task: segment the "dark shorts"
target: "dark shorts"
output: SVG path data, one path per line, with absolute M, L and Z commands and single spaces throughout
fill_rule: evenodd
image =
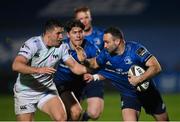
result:
M 91 81 L 90 83 L 86 84 L 86 85 L 83 90 L 82 94 L 82 98 L 86 97 L 89 98 L 94 97 L 98 97 L 103 99 L 104 93 L 104 88 L 103 81 Z
M 126 108 L 130 108 L 134 109 L 138 111 L 141 111 L 141 107 L 143 107 L 145 110 L 147 114 L 152 114 L 150 115 L 156 114 L 160 114 L 165 112 L 166 111 L 166 107 L 165 104 L 164 104 L 160 94 L 159 91 L 157 91 L 154 87 L 150 87 L 146 92 L 141 92 L 143 93 L 138 92 L 137 95 L 139 97 L 135 97 L 123 96 L 121 98 L 121 103 L 122 109 Z
M 85 98 L 98 97 L 103 98 L 104 94 L 104 88 L 103 81 L 92 81 L 89 83 L 84 82 L 86 81 L 70 81 L 72 82 L 67 82 L 64 84 L 62 84 L 58 86 L 57 87 L 59 94 L 63 93 L 65 91 L 73 91 L 75 95 L 79 101 Z

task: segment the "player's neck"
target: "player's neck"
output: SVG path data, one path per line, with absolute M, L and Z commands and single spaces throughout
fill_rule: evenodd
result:
M 70 48 L 73 50 L 75 50 L 75 44 L 74 46 L 70 40 L 70 44 L 69 42 L 70 46 Z
M 124 40 L 122 41 L 121 42 L 117 51 L 117 54 L 122 55 L 124 53 L 125 49 L 125 41 Z
M 43 35 L 42 38 L 44 43 L 47 48 L 51 47 L 51 44 L 47 36 L 45 35 Z
M 93 29 L 91 25 L 88 29 L 84 30 L 85 37 L 86 36 L 87 36 L 91 34 Z

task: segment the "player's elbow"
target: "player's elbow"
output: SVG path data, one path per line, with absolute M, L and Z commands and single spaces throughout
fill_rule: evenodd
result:
M 162 70 L 161 66 L 160 65 L 159 63 L 156 67 L 155 65 L 155 70 L 158 75 Z
M 14 71 L 18 71 L 18 67 L 14 61 L 12 65 L 12 70 Z

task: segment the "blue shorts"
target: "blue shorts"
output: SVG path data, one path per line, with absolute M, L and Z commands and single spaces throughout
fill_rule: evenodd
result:
M 160 114 L 166 112 L 166 108 L 165 104 L 164 104 L 160 94 L 158 90 L 153 86 L 153 87 L 148 88 L 148 90 L 144 92 L 139 92 L 137 93 L 137 97 L 122 96 L 121 99 L 121 105 L 122 109 L 126 108 L 130 108 L 134 109 L 138 111 L 141 111 L 141 107 L 143 107 L 145 110 L 147 114 L 152 114 L 150 115 L 156 114 Z
M 98 97 L 103 99 L 104 93 L 104 86 L 103 81 L 92 81 L 89 83 L 87 83 L 83 90 L 82 95 L 81 99 L 82 97 L 82 99 L 86 97 L 89 98 L 94 97 Z
M 59 94 L 60 94 L 66 91 L 73 91 L 77 99 L 80 101 L 81 99 L 94 97 L 98 97 L 103 99 L 104 93 L 104 86 L 103 81 L 92 81 L 89 83 L 84 82 L 86 81 L 71 81 L 69 82 L 65 82 L 65 83 L 58 86 L 57 87 Z

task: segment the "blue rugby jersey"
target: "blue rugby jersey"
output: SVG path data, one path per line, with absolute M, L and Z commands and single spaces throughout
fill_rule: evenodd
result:
M 95 45 L 95 47 L 99 49 L 100 50 L 102 50 L 104 47 L 103 35 L 104 33 L 103 29 L 95 27 L 93 27 L 93 30 L 91 34 L 86 36 L 85 35 L 85 39 L 86 39 L 91 43 Z
M 123 54 L 119 55 L 110 55 L 107 51 L 106 49 L 103 49 L 97 57 L 97 59 L 96 57 L 97 62 L 101 68 L 101 71 L 97 72 L 106 78 L 111 80 L 111 82 L 118 90 L 123 95 L 136 97 L 136 91 L 134 87 L 134 86 L 131 85 L 128 80 L 128 72 L 129 68 L 133 65 L 138 65 L 144 68 L 144 69 L 148 69 L 147 68 L 145 65 L 146 62 L 152 55 L 144 46 L 136 42 L 126 42 L 125 45 L 125 50 Z
M 83 77 L 81 75 L 77 75 L 72 72 L 68 67 L 68 65 L 67 67 L 61 59 L 57 67 L 57 70 L 54 76 L 54 81 L 56 84 L 57 85 L 65 84 L 67 82 L 81 81 Z M 91 58 L 96 56 L 99 53 L 97 48 L 93 47 L 95 46 L 89 42 L 85 39 L 84 38 L 82 45 L 81 45 L 83 48 L 87 56 L 87 58 Z M 72 56 L 75 60 L 79 62 L 79 60 L 78 60 L 76 51 L 71 48 L 70 44 L 70 40 L 69 39 L 65 39 L 67 40 L 64 40 L 65 44 L 69 47 L 69 54 L 72 55 Z

